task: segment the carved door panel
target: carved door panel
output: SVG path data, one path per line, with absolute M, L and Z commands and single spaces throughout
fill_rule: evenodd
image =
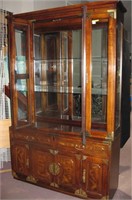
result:
M 108 195 L 108 161 L 105 159 L 94 158 L 85 156 L 85 159 L 83 160 L 82 169 L 82 180 L 83 190 L 86 192 L 87 196 L 96 198 L 97 199 L 103 198 L 104 197 Z
M 43 182 L 48 185 L 53 183 L 53 178 L 54 178 L 51 172 L 51 166 L 53 162 L 54 164 L 54 156 L 51 152 L 51 150 L 46 149 L 48 150 L 38 148 L 36 147 L 37 148 L 32 148 L 31 153 L 31 161 L 32 171 L 32 175 L 37 183 L 38 180 Z
M 12 165 L 13 172 L 25 175 L 28 175 L 29 171 L 29 149 L 28 145 L 24 144 L 12 144 L 11 149 Z
M 79 155 L 73 154 L 75 153 L 68 154 L 68 152 L 61 151 L 55 156 L 55 160 L 56 170 L 54 176 L 55 183 L 57 184 L 59 188 L 63 188 L 61 189 L 67 188 L 67 191 L 74 193 L 79 186 L 80 184 L 80 177 L 81 161 L 80 163 L 81 156 Z

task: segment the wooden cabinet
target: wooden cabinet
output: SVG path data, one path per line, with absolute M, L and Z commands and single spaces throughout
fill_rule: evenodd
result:
M 28 145 L 20 143 L 14 143 L 14 145 L 13 143 L 11 147 L 12 151 L 12 166 L 13 172 L 14 172 L 24 175 L 28 175 L 29 173 L 29 149 Z
M 120 142 L 121 135 L 122 131 L 121 108 L 123 104 L 122 92 L 122 72 L 123 20 L 125 9 L 121 2 L 111 1 L 92 2 L 32 12 L 13 15 L 8 18 L 9 34 L 9 52 L 10 74 L 11 103 L 12 111 L 12 125 L 10 129 L 11 152 L 13 177 L 61 192 L 83 198 L 104 199 L 112 198 L 118 186 Z

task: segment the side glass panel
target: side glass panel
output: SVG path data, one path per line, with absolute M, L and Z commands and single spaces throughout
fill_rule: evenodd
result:
M 28 99 L 27 84 L 27 80 L 25 79 L 19 79 L 18 81 L 17 79 L 16 86 L 17 91 L 18 103 L 18 121 L 27 120 L 28 120 L 27 105 L 28 107 Z
M 60 128 L 64 127 L 66 131 L 70 122 L 74 129 L 75 128 L 79 127 L 79 132 L 81 127 L 81 30 L 67 30 L 69 31 L 47 32 L 40 32 L 35 31 L 34 39 L 35 59 L 35 87 L 36 109 L 36 114 L 38 121 L 43 121 L 43 125 L 47 124 L 52 121 L 52 125 L 55 124 L 55 129 L 57 126 Z
M 27 28 L 25 27 L 21 27 L 23 28 L 15 28 L 15 40 L 16 52 L 15 71 L 15 76 L 16 88 L 17 94 L 16 92 L 17 98 L 17 116 L 18 124 L 21 122 L 27 122 L 28 120 L 28 81 L 29 77 L 28 70 L 27 62 L 28 58 L 27 51 L 27 40 L 28 42 L 27 35 Z
M 17 74 L 25 74 L 26 72 L 26 31 L 22 30 L 20 30 L 16 29 L 15 31 L 15 35 L 16 51 L 16 61 L 15 70 Z
M 122 77 L 121 79 L 122 75 L 122 51 L 123 35 L 123 28 L 122 24 L 118 24 L 117 39 L 117 63 L 116 78 L 116 87 L 117 85 L 116 90 L 116 127 L 117 129 L 120 125 L 120 120 L 121 104 L 121 81 Z
M 107 51 L 107 37 L 108 33 L 107 28 L 107 24 L 100 24 L 102 25 L 97 24 L 95 25 L 93 25 L 92 34 L 92 124 L 94 123 L 98 123 L 105 124 L 106 122 L 107 102 L 107 70 L 108 66 Z

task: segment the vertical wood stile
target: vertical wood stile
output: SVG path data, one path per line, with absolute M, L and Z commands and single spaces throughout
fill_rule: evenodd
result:
M 12 116 L 12 124 L 15 128 L 16 127 L 18 119 L 16 114 L 17 110 L 16 99 L 17 99 L 17 95 L 15 91 L 16 90 L 15 87 L 16 86 L 15 81 L 15 48 L 13 48 L 15 45 L 15 39 L 14 26 L 13 19 L 14 18 L 10 17 L 8 19 L 9 24 L 8 22 L 8 27 L 11 34 L 10 33 L 8 41 L 9 45 L 9 51 L 10 57 L 9 61 L 10 71 L 10 86 L 11 102 L 11 106 L 12 104 L 11 108 L 12 112 L 11 110 Z
M 113 131 L 114 133 L 115 119 L 115 93 L 116 73 L 116 20 L 114 18 L 110 17 L 109 19 L 108 34 L 108 89 L 107 106 L 107 130 L 108 134 L 112 134 Z
M 86 131 L 87 131 L 89 135 L 91 130 L 92 116 L 92 94 L 91 90 L 92 86 L 92 22 L 91 18 L 87 18 L 86 35 L 86 73 L 87 77 L 86 84 Z
M 68 95 L 69 113 L 69 117 L 71 118 L 73 113 L 73 98 L 72 100 L 73 96 L 72 92 L 73 80 L 73 67 L 72 52 L 72 31 L 68 31 L 68 86 L 70 93 Z
M 82 112 L 82 130 L 83 144 L 87 143 L 86 142 L 86 26 L 87 12 L 87 8 L 85 5 L 83 8 L 82 26 L 82 58 L 81 73 L 81 78 L 82 94 L 82 108 L 81 106 Z
M 30 111 L 31 119 L 31 123 L 35 123 L 35 99 L 34 86 L 35 82 L 34 84 L 34 61 L 33 63 L 34 59 L 33 44 L 34 38 L 33 40 L 34 25 L 31 21 L 30 23 L 30 27 L 29 40 L 30 47 L 28 51 L 29 51 L 30 58 L 29 63 L 29 73 L 30 89 L 30 97 L 29 104 L 31 107 Z

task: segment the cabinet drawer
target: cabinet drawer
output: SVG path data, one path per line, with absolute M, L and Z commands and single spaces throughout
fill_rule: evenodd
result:
M 91 141 L 88 141 L 86 147 L 85 146 L 84 151 L 83 153 L 87 155 L 93 156 L 106 159 L 107 157 L 108 159 L 109 153 L 109 144 L 105 144 L 102 142 L 98 143 L 100 142 L 94 141 L 95 142 Z
M 95 140 L 89 139 L 87 139 L 85 147 L 82 143 L 82 139 L 80 138 L 68 139 L 70 138 L 62 138 L 58 137 L 56 140 L 56 146 L 59 148 L 69 148 L 75 151 L 80 152 L 83 154 L 87 155 L 92 156 L 103 158 L 105 159 L 108 158 L 110 149 L 110 145 L 109 143 L 99 142 Z

